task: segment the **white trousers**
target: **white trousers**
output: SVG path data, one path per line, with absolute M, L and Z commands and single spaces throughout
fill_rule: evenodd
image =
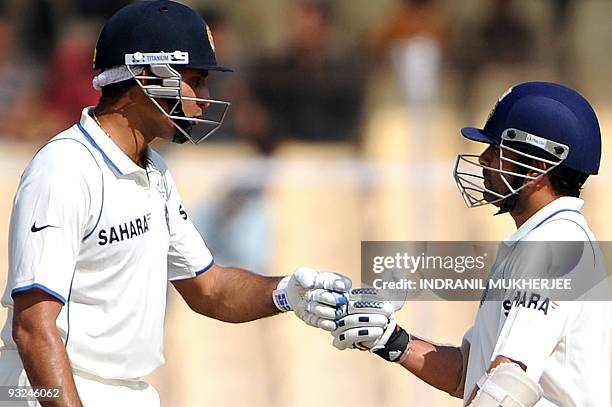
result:
M 154 387 L 143 381 L 129 380 L 114 380 L 104 379 L 85 372 L 74 371 L 74 378 L 78 393 L 84 407 L 121 407 L 125 406 L 154 407 L 160 407 L 159 395 Z M 0 352 L 0 386 L 30 386 L 17 350 L 2 348 Z M 20 402 L 10 401 L 0 401 L 0 406 L 23 407 L 41 407 L 37 401 L 26 401 Z M 2 394 L 0 398 L 5 398 Z

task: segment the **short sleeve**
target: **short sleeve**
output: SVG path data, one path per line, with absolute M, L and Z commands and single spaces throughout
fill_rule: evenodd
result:
M 533 380 L 538 381 L 544 370 L 547 360 L 564 335 L 567 324 L 574 312 L 577 303 L 552 301 L 545 298 L 534 298 L 528 297 L 525 304 L 514 305 L 510 310 L 498 338 L 491 360 L 500 355 L 522 363 L 527 366 L 527 373 Z M 529 307 L 529 301 L 533 303 Z
M 177 280 L 195 277 L 210 269 L 214 263 L 212 254 L 206 245 L 203 239 L 191 221 L 182 202 L 173 179 L 168 170 L 164 174 L 168 186 L 167 215 L 170 237 L 170 245 L 168 255 L 168 281 Z
M 504 309 L 508 316 L 499 328 L 498 339 L 491 360 L 498 356 L 504 356 L 527 366 L 527 373 L 535 382 L 540 379 L 548 359 L 562 339 L 578 304 L 574 301 L 564 301 L 560 296 L 563 291 L 550 289 L 541 283 L 570 276 L 578 263 L 585 262 L 592 265 L 592 256 L 584 250 L 583 242 L 528 241 L 516 243 L 506 276 L 523 284 L 541 282 L 537 285 L 509 289 L 504 298 Z
M 30 163 L 23 174 L 16 194 L 10 223 L 9 240 L 9 268 L 8 289 L 11 295 L 34 288 L 39 288 L 64 303 L 68 297 L 81 243 L 86 234 L 92 218 L 90 214 L 91 198 L 89 187 L 86 180 L 88 171 L 87 166 L 96 166 L 94 159 L 87 148 L 74 141 L 58 140 L 43 147 Z M 96 185 L 100 185 L 101 174 L 98 167 L 98 173 L 94 174 Z M 91 160 L 85 167 L 78 164 L 85 160 Z

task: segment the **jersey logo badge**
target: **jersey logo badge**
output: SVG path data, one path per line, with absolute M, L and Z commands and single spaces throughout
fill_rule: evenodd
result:
M 169 200 L 168 199 L 167 188 L 163 180 L 161 180 L 157 183 L 156 188 L 156 189 L 165 201 Z
M 31 228 L 31 232 L 35 233 L 45 229 L 49 227 L 56 228 L 59 226 L 48 225 L 45 225 L 41 227 L 37 227 L 35 223 L 35 221 Z

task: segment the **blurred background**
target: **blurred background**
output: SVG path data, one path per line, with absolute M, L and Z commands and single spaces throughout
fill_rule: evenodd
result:
M 208 81 L 212 96 L 233 103 L 223 128 L 199 146 L 157 145 L 168 161 L 191 216 L 220 264 L 245 267 L 270 276 L 288 274 L 301 265 L 347 273 L 359 284 L 361 240 L 499 240 L 515 230 L 510 216 L 493 218 L 494 208 L 467 209 L 451 177 L 457 152 L 480 152 L 484 147 L 463 141 L 458 132 L 463 125 L 482 125 L 496 100 L 513 84 L 531 80 L 557 81 L 576 88 L 592 102 L 601 122 L 604 145 L 601 172 L 586 183 L 584 210 L 599 240 L 612 240 L 610 141 L 612 126 L 612 0 L 337 0 L 329 1 L 267 0 L 215 1 L 182 1 L 202 12 L 213 31 L 219 63 L 234 67 L 235 74 L 213 74 Z M 331 336 L 305 326 L 290 314 L 238 326 L 225 324 L 192 314 L 170 287 L 166 335 L 167 364 L 147 379 L 158 388 L 164 406 L 331 406 L 341 403 L 353 406 L 461 406 L 461 402 L 414 379 L 409 373 L 363 352 L 334 350 Z M 97 104 L 98 93 L 91 88 L 93 48 L 103 22 L 128 0 L 1 0 L 0 9 L 0 281 L 6 277 L 8 225 L 12 199 L 22 171 L 37 149 L 48 139 L 78 121 L 82 107 Z M 473 320 L 478 303 L 410 302 L 399 314 L 398 319 L 409 332 L 440 342 L 458 344 Z

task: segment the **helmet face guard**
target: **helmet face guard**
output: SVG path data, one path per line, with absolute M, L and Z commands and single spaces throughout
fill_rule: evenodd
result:
M 479 155 L 471 154 L 458 154 L 453 173 L 455 181 L 462 195 L 467 206 L 471 208 L 489 204 L 498 204 L 517 194 L 529 183 L 525 180 L 533 181 L 541 178 L 563 162 L 567 158 L 569 151 L 568 146 L 513 128 L 509 128 L 503 131 L 500 145 L 499 168 L 493 168 L 479 163 Z M 505 194 L 491 189 L 485 185 L 485 171 L 497 173 L 508 190 Z M 541 150 L 553 156 L 554 160 L 547 159 L 521 151 L 508 145 L 524 144 Z M 504 162 L 516 165 L 516 170 L 504 170 Z M 547 164 L 545 169 L 532 165 L 539 162 Z M 510 158 L 508 151 L 518 155 L 518 159 Z M 537 176 L 527 175 L 531 171 L 538 172 Z
M 183 96 L 181 86 L 182 76 L 172 65 L 189 67 L 189 56 L 187 52 L 176 51 L 172 53 L 143 53 L 125 54 L 125 64 L 132 77 L 157 108 L 169 119 L 177 130 L 177 134 L 173 141 L 183 143 L 188 140 L 195 144 L 197 144 L 218 130 L 224 119 L 231 104 L 225 101 Z M 201 117 L 186 117 L 182 105 L 184 101 L 193 102 L 206 106 Z M 134 68 L 138 66 L 149 66 L 150 75 L 138 74 Z M 169 108 L 164 108 L 159 99 L 169 101 Z

